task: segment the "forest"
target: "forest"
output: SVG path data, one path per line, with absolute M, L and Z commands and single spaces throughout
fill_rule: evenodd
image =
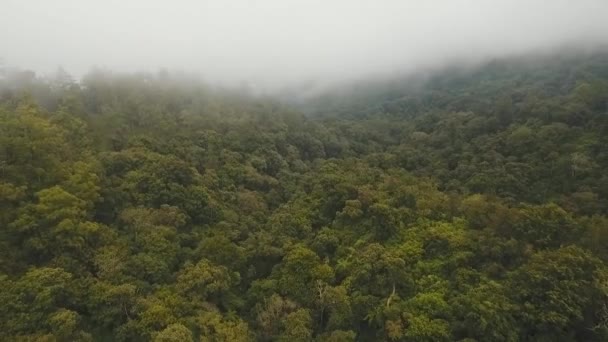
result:
M 345 342 L 350 341 L 536 341 L 608 341 L 608 51 L 499 58 L 473 68 L 449 67 L 424 75 L 358 82 L 301 99 L 249 95 L 240 91 L 213 87 L 187 75 L 161 71 L 154 73 L 121 73 L 95 69 L 77 81 L 61 69 L 52 77 L 41 77 L 27 70 L 3 70 L 0 81 L 0 341 L 291 341 Z

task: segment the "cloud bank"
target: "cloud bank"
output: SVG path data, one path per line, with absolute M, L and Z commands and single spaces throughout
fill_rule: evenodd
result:
M 32 69 L 40 73 L 50 72 L 61 66 L 78 77 L 94 66 L 120 71 L 153 71 L 164 68 L 201 73 L 208 81 L 229 84 L 238 84 L 243 81 L 255 82 L 265 87 L 274 87 L 310 80 L 343 80 L 372 74 L 402 72 L 432 67 L 454 60 L 467 61 L 552 48 L 567 44 L 597 45 L 608 42 L 608 0 L 425 0 L 181 0 L 165 1 L 143 0 L 56 0 L 52 1 L 5 0 L 0 3 L 0 55 L 7 64 Z

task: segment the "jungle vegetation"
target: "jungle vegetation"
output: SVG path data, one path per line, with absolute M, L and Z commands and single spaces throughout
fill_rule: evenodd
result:
M 296 103 L 210 87 L 194 79 L 165 72 L 125 74 L 96 70 L 76 82 L 62 71 L 45 79 L 27 71 L 5 71 L 0 81 L 0 341 L 218 341 L 607 341 L 608 329 L 608 53 L 499 59 L 471 69 L 448 68 L 424 78 L 396 78 L 334 90 Z

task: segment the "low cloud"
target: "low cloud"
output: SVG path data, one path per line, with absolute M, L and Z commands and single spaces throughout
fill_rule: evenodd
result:
M 127 1 L 57 0 L 53 1 L 5 0 L 0 6 L 0 55 L 7 64 L 31 69 L 41 73 L 50 72 L 61 66 L 79 78 L 94 66 L 120 71 L 152 71 L 162 68 L 200 73 L 211 83 L 236 85 L 246 82 L 262 88 L 275 88 L 314 80 L 322 82 L 341 81 L 371 75 L 413 71 L 436 67 L 449 62 L 474 62 L 487 58 L 554 48 L 570 44 L 580 47 L 591 47 L 608 42 L 608 1 L 602 0 L 508 0 L 454 0 L 450 1 L 366 0 L 181 0 L 167 1 L 133 0 Z

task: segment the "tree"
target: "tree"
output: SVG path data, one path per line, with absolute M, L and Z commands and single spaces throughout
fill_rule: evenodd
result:
M 183 325 L 178 323 L 174 323 L 166 327 L 165 329 L 158 333 L 153 337 L 153 342 L 193 342 L 194 340 L 191 332 L 188 328 Z
M 602 282 L 603 272 L 601 262 L 587 252 L 578 247 L 569 246 L 554 250 L 539 252 L 532 257 L 529 262 L 518 269 L 511 274 L 509 286 L 512 290 L 511 296 L 521 308 L 517 312 L 517 317 L 523 322 L 522 338 L 526 336 L 540 340 L 549 340 L 567 336 L 574 338 L 582 338 L 588 335 L 588 331 L 584 327 L 593 326 L 592 322 L 586 321 L 586 309 L 600 303 L 599 298 L 604 295 L 598 285 Z
M 309 303 L 313 302 L 316 296 L 315 289 L 315 285 L 319 280 L 327 283 L 331 282 L 334 276 L 333 269 L 327 264 L 322 262 L 318 256 L 311 250 L 300 245 L 298 245 L 288 252 L 276 273 L 278 289 L 284 295 L 295 300 L 300 303 Z

